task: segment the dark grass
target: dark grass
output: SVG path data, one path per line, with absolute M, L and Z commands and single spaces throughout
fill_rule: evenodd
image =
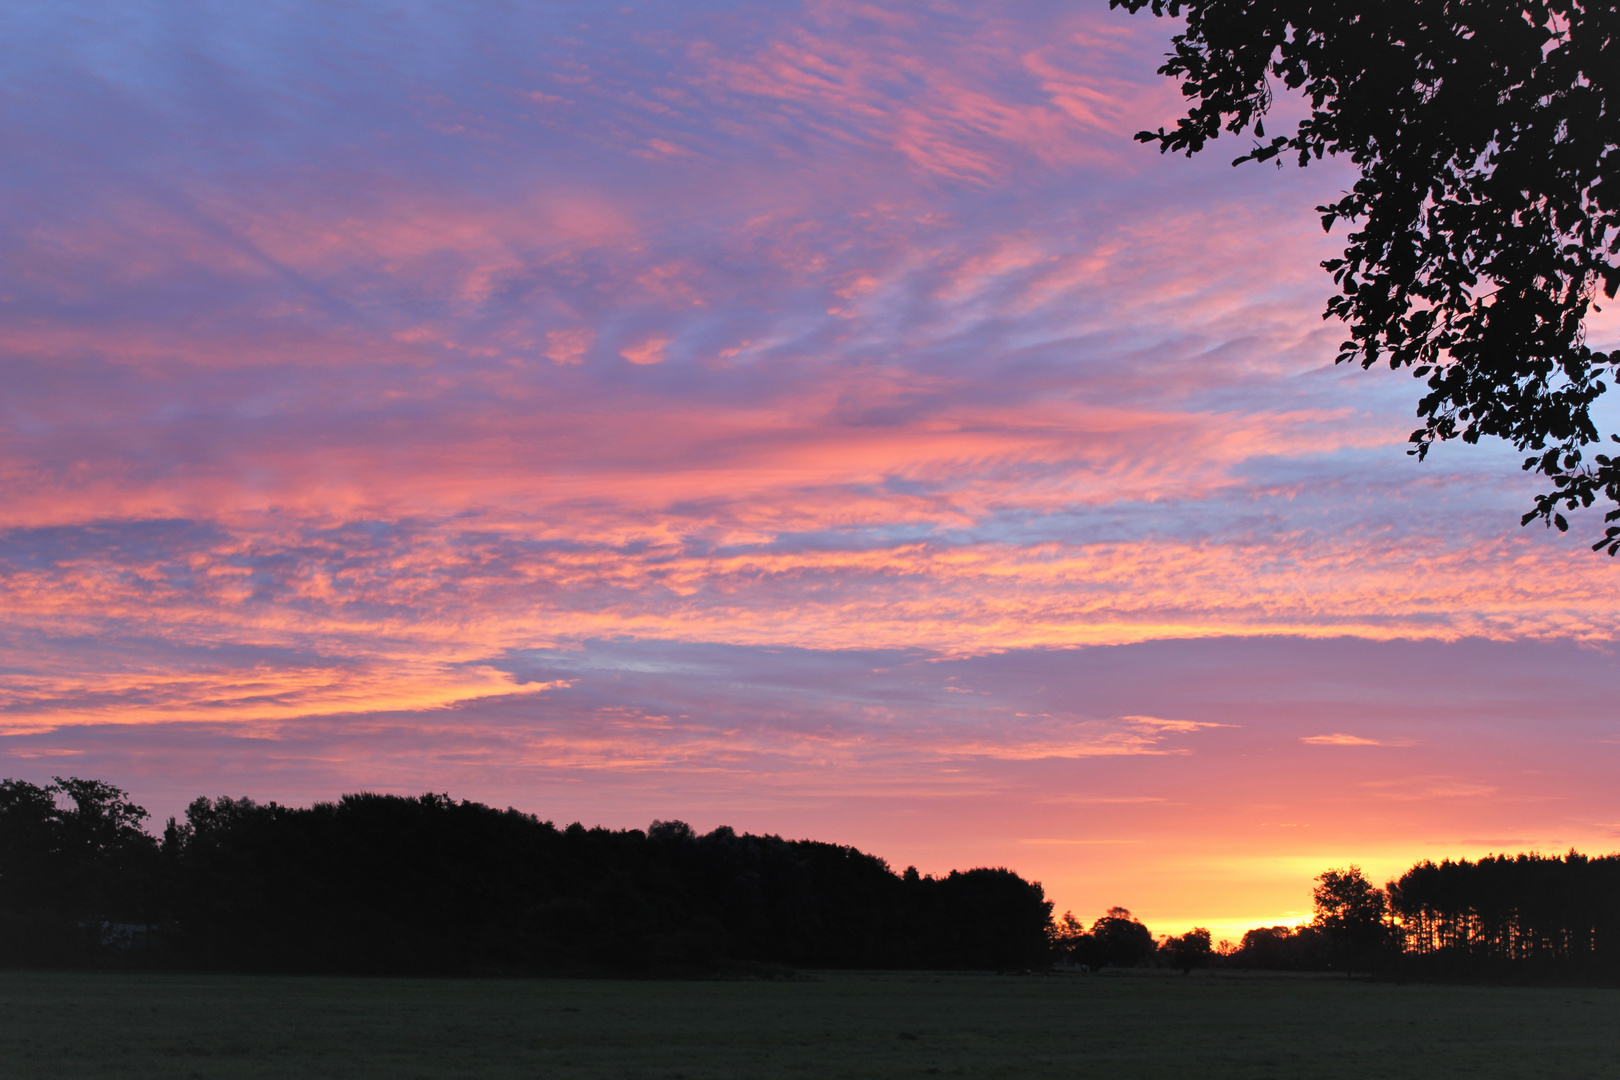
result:
M 1620 1074 L 1620 991 L 1384 984 L 1315 978 L 1197 974 L 1001 976 L 948 974 L 822 973 L 791 981 L 452 980 L 0 972 L 0 1073 L 9 1078 L 556 1077 L 708 1078 L 775 1077 L 1221 1077 L 1262 1078 L 1613 1077 Z

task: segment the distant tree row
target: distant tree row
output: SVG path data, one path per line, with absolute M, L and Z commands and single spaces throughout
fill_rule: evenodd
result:
M 141 828 L 148 814 L 109 783 L 68 778 L 43 786 L 15 780 L 0 781 L 0 962 L 42 964 L 115 960 L 237 970 L 357 972 L 690 972 L 744 965 L 1022 969 L 1046 964 L 1051 907 L 1040 886 L 1004 869 L 980 868 L 938 877 L 893 872 L 881 859 L 846 846 L 716 830 L 702 837 L 682 822 L 655 822 L 647 831 L 555 826 L 530 815 L 436 795 L 413 798 L 359 793 L 303 809 L 231 798 L 198 799 L 156 839 Z
M 1314 920 L 1307 926 L 1254 929 L 1244 936 L 1241 946 L 1223 959 L 1228 964 L 1261 968 L 1310 970 L 1330 968 L 1414 977 L 1460 978 L 1477 977 L 1613 979 L 1620 975 L 1620 855 L 1591 858 L 1573 851 L 1562 857 L 1531 854 L 1489 856 L 1478 861 L 1420 862 L 1383 889 L 1376 888 L 1357 867 L 1327 871 L 1316 879 Z
M 1157 955 L 1159 946 L 1150 930 L 1134 917 L 1128 909 L 1116 906 L 1091 924 L 1089 929 L 1069 911 L 1053 927 L 1052 937 L 1054 957 L 1060 965 L 1097 969 L 1105 967 L 1133 967 L 1147 962 Z
M 1184 972 L 1214 965 L 1222 966 L 1312 970 L 1326 966 L 1316 955 L 1301 955 L 1295 945 L 1302 935 L 1314 935 L 1314 929 L 1279 927 L 1253 930 L 1246 934 L 1241 947 L 1232 947 L 1229 942 L 1214 943 L 1210 930 L 1198 926 L 1180 935 L 1157 937 L 1126 908 L 1114 907 L 1088 927 L 1068 911 L 1053 925 L 1053 961 L 1058 967 L 1092 970 L 1149 966 L 1178 968 Z
M 1124 908 L 1114 908 L 1087 928 L 1068 912 L 1054 925 L 1052 936 L 1056 963 L 1093 968 L 1153 965 L 1192 969 L 1209 965 L 1262 970 L 1339 971 L 1423 978 L 1538 977 L 1612 980 L 1620 976 L 1620 855 L 1591 858 L 1572 851 L 1561 858 L 1531 854 L 1492 856 L 1477 861 L 1421 862 L 1381 890 L 1357 867 L 1327 870 L 1315 880 L 1313 920 L 1305 925 L 1249 929 L 1238 945 L 1211 942 L 1210 932 L 1198 927 L 1180 936 L 1157 938 Z
M 1207 966 L 1277 970 L 1328 970 L 1338 965 L 1347 968 L 1367 962 L 1385 943 L 1381 922 L 1385 899 L 1384 891 L 1373 888 L 1356 867 L 1346 871 L 1330 870 L 1318 878 L 1315 893 L 1316 918 L 1310 925 L 1265 927 L 1248 930 L 1237 947 L 1226 941 L 1215 943 L 1209 930 L 1198 926 L 1180 935 L 1157 937 L 1125 908 L 1115 906 L 1088 928 L 1070 912 L 1054 924 L 1052 935 L 1054 960 L 1059 966 L 1091 969 L 1151 966 L 1180 968 L 1184 973 Z
M 1489 856 L 1478 861 L 1420 862 L 1383 889 L 1374 888 L 1358 868 L 1328 871 L 1317 879 L 1315 931 L 1319 942 L 1293 941 L 1296 954 L 1312 952 L 1346 968 L 1419 977 L 1568 977 L 1613 979 L 1620 973 L 1620 854 L 1593 858 L 1572 851 L 1563 857 L 1529 854 Z

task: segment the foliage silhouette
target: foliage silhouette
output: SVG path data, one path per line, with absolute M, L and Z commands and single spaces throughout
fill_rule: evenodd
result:
M 1128 909 L 1115 906 L 1094 922 L 1088 930 L 1068 911 L 1052 929 L 1053 951 L 1060 960 L 1091 969 L 1110 967 L 1127 968 L 1146 963 L 1155 957 L 1158 947 L 1151 931 L 1132 915 Z
M 1192 107 L 1173 129 L 1140 132 L 1137 139 L 1192 156 L 1222 134 L 1253 130 L 1254 146 L 1233 163 L 1346 155 L 1362 173 L 1352 190 L 1319 210 L 1325 230 L 1342 220 L 1355 225 L 1343 257 L 1323 263 L 1340 289 L 1325 315 L 1342 317 L 1351 331 L 1337 359 L 1369 367 L 1383 359 L 1425 381 L 1411 453 L 1421 458 L 1439 441 L 1499 436 L 1528 454 L 1522 464 L 1551 481 L 1522 519 L 1568 529 L 1563 513 L 1602 498 L 1615 505 L 1605 520 L 1620 521 L 1620 458 L 1583 452 L 1601 438 L 1590 409 L 1620 365 L 1620 354 L 1595 353 L 1585 345 L 1585 321 L 1600 292 L 1613 299 L 1620 281 L 1620 104 L 1613 95 L 1620 64 L 1620 7 L 1609 0 L 1112 0 L 1110 6 L 1187 18 L 1161 74 L 1179 78 Z M 1293 132 L 1265 139 L 1264 118 L 1273 101 L 1272 79 L 1308 98 L 1312 111 Z M 1593 549 L 1620 553 L 1620 525 L 1611 525 Z
M 579 973 L 664 974 L 830 967 L 1033 969 L 1056 959 L 1063 966 L 1363 970 L 1435 978 L 1525 978 L 1615 981 L 1620 972 L 1620 857 L 1515 855 L 1419 864 L 1381 891 L 1355 865 L 1318 876 L 1311 925 L 1250 929 L 1237 949 L 1214 950 L 1208 930 L 1197 929 L 1160 941 L 1126 908 L 1114 907 L 1088 927 L 1068 912 L 1055 923 L 1041 887 L 1004 868 L 979 868 L 936 877 L 892 870 L 881 859 L 846 846 L 716 830 L 702 836 L 680 821 L 656 821 L 646 831 L 556 826 L 526 814 L 433 794 L 413 798 L 363 793 L 302 809 L 233 798 L 198 799 L 156 839 L 140 829 L 148 814 L 112 784 L 58 777 L 48 785 L 0 780 L 0 963 L 15 965 L 142 964 L 248 971 L 419 973 Z
M 158 844 L 139 827 L 147 812 L 129 802 L 125 792 L 105 782 L 58 777 L 42 786 L 19 780 L 0 780 L 0 923 L 0 954 L 18 963 L 79 962 L 95 956 L 105 922 L 141 922 L 153 916 L 160 869 Z M 58 797 L 71 805 L 59 806 Z
M 1553 976 L 1571 974 L 1611 981 L 1620 975 L 1620 856 L 1588 857 L 1572 851 L 1560 858 L 1530 854 L 1490 856 L 1476 861 L 1420 862 L 1389 887 L 1391 908 L 1398 919 L 1407 972 L 1450 977 L 1485 976 Z
M 1222 960 L 1225 965 L 1239 968 L 1305 971 L 1326 969 L 1330 962 L 1329 946 L 1324 934 L 1314 926 L 1300 927 L 1277 926 L 1251 929 L 1245 933 L 1237 950 Z
M 1312 925 L 1323 934 L 1335 959 L 1346 970 L 1373 970 L 1385 954 L 1389 933 L 1384 921 L 1388 910 L 1386 893 L 1371 884 L 1359 867 L 1352 865 L 1345 870 L 1331 869 L 1318 876 L 1313 895 L 1315 913 Z
M 1184 974 L 1190 974 L 1193 969 L 1208 966 L 1215 954 L 1211 933 L 1208 929 L 1196 927 L 1179 936 L 1169 937 L 1160 945 L 1160 952 L 1165 955 L 1172 965 L 1181 969 Z
M 144 951 L 145 961 L 230 970 L 405 973 L 506 972 L 678 973 L 723 970 L 730 966 L 1024 968 L 1045 965 L 1050 908 L 1039 886 L 1003 869 L 976 869 L 940 877 L 893 873 L 882 860 L 850 847 L 717 830 L 701 837 L 682 822 L 656 822 L 646 831 L 555 827 L 532 816 L 430 793 L 416 798 L 360 793 L 304 809 L 231 798 L 196 799 L 181 821 L 169 820 L 160 844 L 136 828 L 146 814 L 109 785 L 74 779 L 43 788 L 13 780 L 0 785 L 0 922 L 12 932 L 0 944 L 0 960 L 35 963 L 72 962 L 120 953 L 106 941 L 108 924 L 154 924 L 158 945 Z M 72 809 L 58 809 L 55 796 L 73 801 Z

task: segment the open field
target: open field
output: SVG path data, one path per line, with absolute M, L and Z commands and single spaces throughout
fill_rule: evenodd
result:
M 557 1078 L 908 1077 L 940 1074 L 988 1077 L 1345 1077 L 1613 1077 L 1620 1024 L 1620 991 L 1383 985 L 1316 978 L 1152 975 L 1012 977 L 952 974 L 819 973 L 795 982 L 723 982 L 387 979 L 0 972 L 0 1073 L 10 1078 L 553 1077 Z

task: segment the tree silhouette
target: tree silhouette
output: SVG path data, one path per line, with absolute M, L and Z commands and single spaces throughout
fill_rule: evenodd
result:
M 1239 946 L 1224 962 L 1236 967 L 1275 970 L 1320 970 L 1330 963 L 1330 947 L 1324 933 L 1314 926 L 1293 927 L 1275 926 L 1251 929 L 1244 934 Z
M 1390 886 L 1391 906 L 1399 920 L 1410 969 L 1451 976 L 1504 974 L 1511 971 L 1546 974 L 1580 973 L 1592 978 L 1613 979 L 1620 963 L 1620 856 L 1591 858 L 1572 851 L 1560 858 L 1530 854 L 1489 856 L 1478 861 L 1420 862 Z
M 1187 18 L 1161 73 L 1179 78 L 1192 107 L 1173 129 L 1139 133 L 1137 139 L 1191 155 L 1222 134 L 1253 131 L 1254 146 L 1233 163 L 1346 155 L 1362 173 L 1350 193 L 1318 209 L 1325 229 L 1342 220 L 1354 225 L 1343 257 L 1324 262 L 1341 291 L 1326 308 L 1351 328 L 1337 359 L 1369 367 L 1383 359 L 1425 381 L 1411 453 L 1421 458 L 1439 441 L 1497 436 L 1528 452 L 1522 464 L 1551 481 L 1524 518 L 1568 529 L 1561 511 L 1591 505 L 1599 496 L 1616 505 L 1605 520 L 1620 520 L 1620 459 L 1583 450 L 1601 438 L 1590 409 L 1620 365 L 1620 354 L 1595 353 L 1585 345 L 1585 319 L 1600 291 L 1612 299 L 1620 282 L 1620 104 L 1612 95 L 1620 68 L 1620 8 L 1607 0 L 1112 0 L 1109 6 Z M 1308 98 L 1312 111 L 1294 132 L 1265 138 L 1264 118 L 1273 102 L 1273 81 Z M 1620 524 L 1593 547 L 1620 553 Z
M 557 826 L 528 814 L 430 793 L 413 798 L 363 793 L 303 808 L 236 798 L 199 798 L 165 828 L 161 845 L 140 828 L 148 815 L 110 783 L 69 777 L 44 785 L 0 779 L 0 964 L 67 965 L 110 962 L 248 971 L 442 973 L 685 974 L 795 967 L 1027 969 L 1056 955 L 1093 968 L 1160 963 L 1309 970 L 1330 966 L 1369 970 L 1400 946 L 1403 976 L 1615 980 L 1620 963 L 1620 857 L 1517 855 L 1417 864 L 1384 892 L 1353 865 L 1318 876 L 1312 925 L 1251 929 L 1231 954 L 1213 955 L 1209 932 L 1197 928 L 1157 946 L 1152 932 L 1123 907 L 1113 907 L 1087 927 L 1070 912 L 1054 924 L 1041 886 L 1003 868 L 978 868 L 936 876 L 893 871 L 883 860 L 853 847 L 716 829 L 703 836 L 681 821 L 656 821 L 647 831 Z M 131 928 L 155 927 L 137 950 Z
M 0 962 L 63 963 L 108 958 L 122 948 L 121 960 L 239 970 L 424 973 L 529 972 L 696 973 L 740 965 L 1023 969 L 1047 963 L 1051 907 L 1039 885 L 1003 868 L 977 868 L 940 877 L 892 871 L 883 860 L 848 846 L 742 834 L 723 827 L 701 836 L 682 821 L 657 821 L 646 831 L 554 826 L 533 816 L 431 793 L 414 798 L 362 793 L 304 808 L 225 797 L 198 799 L 165 827 L 161 847 L 138 827 L 147 815 L 111 784 L 72 778 L 41 787 L 18 781 L 0 782 Z M 105 937 L 106 922 L 157 922 L 156 942 L 138 957 Z
M 1189 974 L 1195 968 L 1208 966 L 1215 953 L 1210 930 L 1196 927 L 1181 935 L 1167 938 L 1160 948 L 1175 966 L 1180 968 L 1184 974 Z
M 11 779 L 0 781 L 0 959 L 26 963 L 79 962 L 95 952 L 108 922 L 145 923 L 154 916 L 158 903 L 160 868 L 156 842 L 139 827 L 148 815 L 119 788 L 101 781 L 57 777 L 44 786 Z
M 1066 911 L 1061 918 L 1053 922 L 1050 931 L 1052 953 L 1060 962 L 1071 963 L 1087 963 L 1083 956 L 1084 948 L 1089 939 L 1085 926 L 1071 911 Z
M 1379 954 L 1379 946 L 1388 939 L 1384 919 L 1388 909 L 1386 893 L 1373 886 L 1357 865 L 1343 870 L 1330 869 L 1319 876 L 1313 894 L 1315 913 L 1312 925 L 1325 934 L 1336 955 L 1348 970 L 1370 965 Z
M 1157 946 L 1151 931 L 1132 915 L 1128 909 L 1116 906 L 1092 924 L 1089 935 L 1087 963 L 1094 967 L 1112 966 L 1129 967 L 1142 963 L 1154 956 Z

